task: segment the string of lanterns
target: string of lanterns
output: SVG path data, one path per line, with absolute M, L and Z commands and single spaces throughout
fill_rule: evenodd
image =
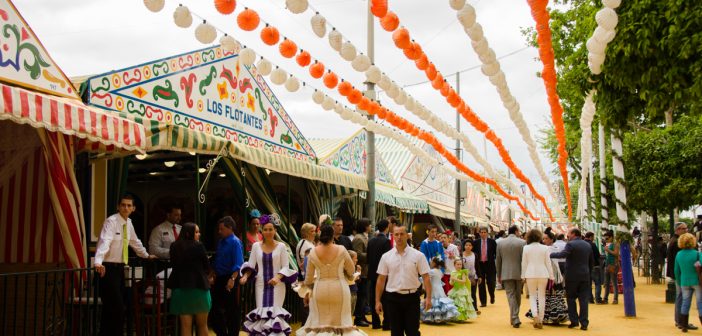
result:
M 543 64 L 542 78 L 544 83 L 551 111 L 551 117 L 555 130 L 555 135 L 558 142 L 557 153 L 558 151 L 558 164 L 563 182 L 568 211 L 568 220 L 572 219 L 572 205 L 570 194 L 567 166 L 566 135 L 562 116 L 563 110 L 556 90 L 557 82 L 555 67 L 554 55 L 551 38 L 551 32 L 549 26 L 550 17 L 546 7 L 548 0 L 527 0 L 530 7 L 532 16 L 536 22 L 537 40 L 539 48 L 540 59 Z
M 618 17 L 614 9 L 618 8 L 622 0 L 602 0 L 604 7 L 597 12 L 595 18 L 598 26 L 594 31 L 592 36 L 587 40 L 586 45 L 588 52 L 588 67 L 595 76 L 601 73 L 601 66 L 605 59 L 605 51 L 607 44 L 613 40 L 616 34 L 615 28 L 618 23 Z M 580 144 L 581 148 L 581 163 L 582 161 L 581 183 L 579 191 L 579 201 L 586 198 L 586 189 L 587 181 L 591 168 L 592 142 L 592 123 L 596 109 L 593 99 L 594 91 L 590 91 L 587 96 L 581 113 L 580 124 L 582 132 Z M 580 205 L 584 202 L 580 201 L 578 208 L 578 216 L 582 217 L 584 210 Z
M 520 110 L 520 106 L 516 99 L 512 94 L 507 82 L 504 74 L 494 52 L 490 47 L 488 42 L 483 33 L 482 27 L 476 20 L 476 12 L 474 8 L 464 0 L 449 0 L 449 4 L 451 8 L 457 11 L 457 17 L 471 41 L 471 45 L 482 64 L 481 71 L 490 81 L 497 90 L 504 106 L 507 110 L 511 120 L 517 128 L 523 140 L 527 145 L 529 155 L 553 200 L 558 200 L 553 190 L 549 179 L 542 165 L 537 152 L 537 146 L 532 137 L 529 129 Z
M 297 54 L 296 63 L 303 68 L 309 65 L 310 75 L 314 78 L 321 79 L 328 89 L 335 89 L 352 104 L 370 114 L 376 114 L 394 126 L 429 144 L 448 161 L 473 180 L 490 185 L 505 198 L 516 202 L 520 209 L 533 220 L 539 220 L 521 203 L 518 198 L 505 192 L 495 180 L 483 177 L 466 166 L 447 150 L 433 134 L 423 131 L 410 122 L 377 103 L 368 99 L 357 89 L 343 79 L 339 82 L 338 76 L 328 68 L 324 75 L 325 67 L 321 62 L 317 61 L 311 65 L 311 54 L 302 50 L 298 50 L 297 45 L 292 40 L 284 38 L 283 42 L 278 43 L 280 54 L 287 58 L 291 58 Z M 266 60 L 262 58 L 259 63 L 265 71 L 260 74 L 265 75 L 266 70 L 270 70 L 270 79 L 274 84 L 279 85 L 286 83 L 286 89 L 299 88 L 299 85 L 294 85 L 295 79 L 282 69 L 278 67 L 274 70 L 266 64 Z M 259 25 L 261 20 L 257 12 L 246 7 L 237 17 L 237 24 L 243 31 L 254 31 Z M 216 37 L 218 30 L 204 20 L 196 29 L 195 35 L 199 42 L 206 43 L 211 43 Z M 174 20 L 179 27 L 190 27 L 184 21 L 192 21 L 192 14 L 188 9 L 179 9 L 186 6 L 180 6 L 174 13 Z M 239 59 L 245 66 L 252 66 L 257 54 L 251 49 L 245 47 L 239 51 Z M 225 34 L 220 40 L 224 49 L 225 44 L 233 50 L 240 48 L 240 44 L 232 38 Z M 153 11 L 160 11 L 163 7 L 163 3 L 159 6 L 153 4 L 164 0 L 144 0 L 146 7 Z M 335 102 L 329 98 L 322 102 L 324 108 L 334 108 Z M 350 54 L 356 48 L 346 42 L 346 54 Z M 263 38 L 272 41 L 271 34 L 276 35 L 269 30 Z
M 357 48 L 349 41 L 343 42 L 343 35 L 321 15 L 319 11 L 310 6 L 301 11 L 297 8 L 303 8 L 295 5 L 287 7 L 292 13 L 299 14 L 308 9 L 312 10 L 316 13 L 310 20 L 310 25 L 314 34 L 320 38 L 325 38 L 328 24 L 331 28 L 329 37 L 329 43 L 332 48 L 340 53 L 341 58 L 350 63 L 355 71 L 364 73 L 368 81 L 379 85 L 394 102 L 412 113 L 427 123 L 433 128 L 451 138 L 461 141 L 467 150 L 485 170 L 488 175 L 502 183 L 506 184 L 521 198 L 531 202 L 512 181 L 495 172 L 491 165 L 482 157 L 477 149 L 466 135 L 459 132 L 453 127 L 439 118 L 431 111 L 417 101 L 393 80 L 379 69 L 376 65 L 372 64 L 370 58 L 362 53 L 353 56 Z M 385 23 L 390 22 L 396 28 L 399 23 L 397 16 L 393 14 Z
M 396 28 L 392 33 L 392 38 L 394 43 L 397 48 L 403 50 L 404 55 L 409 59 L 414 61 L 417 68 L 425 73 L 427 79 L 431 81 L 431 86 L 445 97 L 447 102 L 475 128 L 482 133 L 484 133 L 485 138 L 495 145 L 502 160 L 515 175 L 520 180 L 527 185 L 532 194 L 541 201 L 549 217 L 553 220 L 553 217 L 544 197 L 538 193 L 529 179 L 516 165 L 501 140 L 489 126 L 480 118 L 477 115 L 449 84 L 423 51 L 421 45 L 413 40 L 408 30 L 404 27 L 398 28 L 392 24 L 390 28 Z M 390 21 L 399 23 L 399 19 L 396 14 L 388 10 L 387 5 L 387 0 L 371 0 L 371 12 L 383 22 L 384 17 L 392 13 Z

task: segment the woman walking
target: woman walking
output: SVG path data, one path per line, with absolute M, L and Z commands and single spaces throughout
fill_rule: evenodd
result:
M 612 304 L 618 304 L 618 284 L 619 262 L 619 245 L 613 241 L 613 234 L 611 230 L 604 234 L 606 242 L 605 247 L 605 283 L 604 281 L 605 289 L 605 293 L 603 303 L 607 305 L 611 287 L 614 296 Z
M 548 280 L 554 280 L 553 268 L 548 247 L 540 243 L 542 239 L 542 234 L 540 230 L 536 229 L 531 229 L 526 236 L 527 244 L 523 249 L 522 254 L 521 276 L 526 282 L 529 292 L 529 297 L 532 315 L 534 319 L 534 327 L 542 330 L 545 313 L 546 299 L 545 293 Z
M 208 336 L 207 318 L 211 307 L 210 284 L 208 277 L 209 264 L 204 246 L 200 242 L 200 231 L 197 225 L 191 222 L 183 224 L 179 237 L 170 247 L 170 255 L 173 271 L 168 279 L 167 286 L 172 289 L 170 308 L 170 313 L 179 315 L 181 327 L 181 335 L 192 335 L 193 315 L 197 328 L 197 336 Z
M 702 290 L 698 278 L 695 264 L 700 261 L 700 253 L 696 251 L 696 239 L 692 234 L 686 233 L 678 237 L 678 246 L 680 250 L 675 258 L 675 281 L 681 289 L 682 295 L 682 302 L 680 310 L 680 319 L 679 324 L 683 332 L 687 332 L 689 323 L 689 313 L 691 306 L 693 293 L 695 294 L 699 318 L 702 323 Z

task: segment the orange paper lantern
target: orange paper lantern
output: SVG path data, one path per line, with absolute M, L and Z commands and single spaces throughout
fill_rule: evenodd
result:
M 429 65 L 428 58 L 426 55 L 427 54 L 422 53 L 422 54 L 416 61 L 415 59 L 415 64 L 418 69 L 424 71 L 428 66 Z
M 233 13 L 236 7 L 236 0 L 215 0 L 214 3 L 216 8 L 221 14 L 225 14 L 225 15 Z
M 260 18 L 256 11 L 247 8 L 237 16 L 237 23 L 240 29 L 247 31 L 251 31 L 255 30 L 258 26 L 260 22 Z
M 342 82 L 338 85 L 337 89 L 340 95 L 345 96 L 345 97 L 349 95 L 354 88 L 353 87 L 350 83 L 342 80 Z
M 372 0 L 371 2 L 371 6 L 370 10 L 372 14 L 379 18 L 383 17 L 387 14 L 388 10 L 388 1 L 386 0 Z
M 451 89 L 449 84 L 445 80 L 440 89 L 440 94 L 444 97 L 448 97 Z
M 272 26 L 266 25 L 266 27 L 261 30 L 260 36 L 262 41 L 266 44 L 270 46 L 277 44 L 279 40 L 280 36 L 279 32 L 276 28 Z
M 292 58 L 296 54 L 298 49 L 296 44 L 291 40 L 287 39 L 284 39 L 284 41 L 280 43 L 279 48 L 280 53 L 283 57 L 288 58 Z
M 314 61 L 316 62 L 309 67 L 309 72 L 312 77 L 317 79 L 321 78 L 324 74 L 325 66 L 320 62 Z
M 421 48 L 418 43 L 411 42 L 409 47 L 403 49 L 403 51 L 406 57 L 411 60 L 415 60 L 419 59 L 422 55 L 423 53 Z
M 299 66 L 304 67 L 310 64 L 311 60 L 311 56 L 307 51 L 301 50 L 297 56 L 296 57 L 296 61 Z
M 411 43 L 409 31 L 405 28 L 401 28 L 393 32 L 393 36 L 392 37 L 395 44 L 398 48 L 403 49 L 407 48 L 410 44 Z
M 337 75 L 333 72 L 329 71 L 324 76 L 323 80 L 324 84 L 327 88 L 332 89 L 336 87 L 338 83 L 338 79 Z
M 430 63 L 426 69 L 425 72 L 426 76 L 429 80 L 433 80 L 436 78 L 437 74 L 437 72 L 435 66 L 434 67 L 433 63 Z
M 357 89 L 353 89 L 349 95 L 348 94 L 347 100 L 352 104 L 357 105 L 363 98 L 363 96 L 361 92 Z
M 360 110 L 367 111 L 370 109 L 371 103 L 371 102 L 367 97 L 363 97 L 357 106 Z
M 387 116 L 388 110 L 386 108 L 382 107 L 383 108 L 379 109 L 377 114 L 381 119 L 385 119 Z
M 399 19 L 395 13 L 391 11 L 388 11 L 386 15 L 380 19 L 380 24 L 383 29 L 389 32 L 391 32 L 397 29 L 399 25 Z
M 431 84 L 432 86 L 435 90 L 439 90 L 443 87 L 444 83 L 444 80 L 442 75 L 441 74 L 437 74 L 434 79 L 433 79 Z

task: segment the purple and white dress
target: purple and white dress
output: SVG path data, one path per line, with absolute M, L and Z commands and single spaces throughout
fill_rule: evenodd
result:
M 252 275 L 256 275 L 255 284 L 256 308 L 246 315 L 243 328 L 250 335 L 272 335 L 277 336 L 290 335 L 292 330 L 288 323 L 291 316 L 283 307 L 286 291 L 285 282 L 295 282 L 297 272 L 289 268 L 289 256 L 284 244 L 279 242 L 271 253 L 264 253 L 259 241 L 252 245 L 249 261 L 242 266 L 241 270 L 242 274 L 247 270 L 253 270 Z M 283 280 L 275 286 L 267 284 L 277 273 L 283 275 Z

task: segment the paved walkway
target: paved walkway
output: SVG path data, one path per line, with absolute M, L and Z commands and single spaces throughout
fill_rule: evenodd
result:
M 446 336 L 487 335 L 493 334 L 504 335 L 511 333 L 517 335 L 561 335 L 565 334 L 600 335 L 612 336 L 616 334 L 640 336 L 662 334 L 683 334 L 673 326 L 673 304 L 665 304 L 665 285 L 652 285 L 646 284 L 646 278 L 637 278 L 637 287 L 635 291 L 637 318 L 628 318 L 624 316 L 623 296 L 619 297 L 620 305 L 591 305 L 589 314 L 590 324 L 587 331 L 567 328 L 567 322 L 558 326 L 544 326 L 543 330 L 534 329 L 529 318 L 521 317 L 522 325 L 519 329 L 513 329 L 509 323 L 509 312 L 505 292 L 501 290 L 496 291 L 496 304 L 482 308 L 482 315 L 472 322 L 443 325 L 431 325 L 421 324 L 420 329 L 423 336 Z M 523 297 L 520 315 L 524 314 L 529 308 L 528 298 Z M 389 333 L 365 328 L 361 328 L 370 335 L 389 335 Z M 694 324 L 700 326 L 699 321 L 690 319 Z M 700 331 L 690 331 L 691 334 L 700 334 Z M 691 315 L 696 316 L 694 310 Z

